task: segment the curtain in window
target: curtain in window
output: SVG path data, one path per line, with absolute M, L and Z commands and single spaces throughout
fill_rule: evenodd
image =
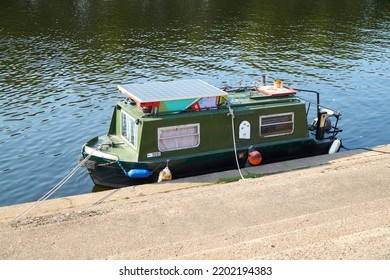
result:
M 160 151 L 166 151 L 184 149 L 199 146 L 199 124 L 194 125 L 189 125 L 177 126 L 173 127 L 159 128 L 159 143 L 158 143 Z

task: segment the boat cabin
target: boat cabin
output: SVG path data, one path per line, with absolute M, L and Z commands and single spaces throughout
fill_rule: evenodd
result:
M 232 127 L 228 109 L 233 110 L 237 143 L 246 147 L 280 141 L 285 141 L 292 138 L 296 139 L 308 136 L 305 106 L 301 100 L 293 96 L 296 92 L 286 88 L 278 91 L 267 87 L 247 89 L 233 88 L 222 90 L 200 80 L 185 80 L 183 81 L 159 82 L 144 84 L 132 84 L 119 86 L 119 91 L 125 94 L 126 99 L 118 103 L 116 107 L 116 116 L 110 130 L 109 135 L 120 135 L 132 148 L 138 155 L 136 160 L 144 160 L 165 155 L 169 157 L 182 155 L 188 153 L 211 153 L 232 147 Z

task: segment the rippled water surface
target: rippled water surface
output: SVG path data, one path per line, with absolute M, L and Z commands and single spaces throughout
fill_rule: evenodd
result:
M 388 116 L 390 103 L 390 0 L 331 0 L 323 1 L 301 0 L 250 0 L 246 1 L 220 0 L 87 0 L 61 1 L 39 0 L 1 0 L 0 5 L 0 206 L 37 200 L 64 177 L 77 164 L 82 144 L 93 137 L 107 132 L 113 106 L 122 97 L 116 90 L 116 84 L 124 83 L 199 78 L 218 86 L 224 83 L 234 84 L 240 80 L 251 83 L 262 74 L 283 79 L 289 86 L 319 90 L 322 94 L 322 103 L 342 112 L 343 144 L 351 149 L 390 143 L 390 120 Z M 52 197 L 58 197 L 91 192 L 93 184 L 84 170 L 79 172 Z

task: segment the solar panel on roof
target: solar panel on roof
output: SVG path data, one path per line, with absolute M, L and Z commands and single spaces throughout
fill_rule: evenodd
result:
M 127 84 L 118 86 L 119 90 L 127 96 L 140 103 L 164 101 L 206 97 L 219 96 L 226 96 L 227 93 L 201 80 L 180 80 L 182 81 L 158 82 L 154 82 L 142 84 Z

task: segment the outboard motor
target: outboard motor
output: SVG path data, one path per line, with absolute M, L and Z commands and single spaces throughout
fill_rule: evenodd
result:
M 313 122 L 311 126 L 312 128 L 310 129 L 314 130 L 314 126 L 316 130 L 316 139 L 319 140 L 323 140 L 324 138 L 324 134 L 327 133 L 333 134 L 331 138 L 335 138 L 338 133 L 342 131 L 342 130 L 336 127 L 341 116 L 340 112 L 336 112 L 329 109 L 323 108 L 320 110 L 318 110 L 318 116 Z M 334 125 L 332 124 L 331 117 L 334 117 L 336 120 Z
M 316 91 L 313 91 L 301 89 L 294 89 L 298 91 L 309 92 L 315 93 L 317 98 L 317 116 L 310 125 L 309 123 L 307 128 L 311 131 L 315 131 L 315 138 L 318 140 L 325 140 L 325 133 L 329 134 L 326 139 L 337 139 L 336 137 L 339 132 L 343 131 L 337 127 L 339 119 L 341 118 L 340 112 L 334 111 L 330 109 L 326 108 L 320 106 L 320 93 Z M 333 124 L 331 120 L 331 117 L 335 118 L 335 123 Z M 309 102 L 309 106 L 307 110 L 307 114 L 309 113 L 310 105 Z
M 316 139 L 319 140 L 323 140 L 324 138 L 324 134 L 326 130 L 326 126 L 328 115 L 328 111 L 323 109 L 318 111 L 318 117 L 316 135 Z

